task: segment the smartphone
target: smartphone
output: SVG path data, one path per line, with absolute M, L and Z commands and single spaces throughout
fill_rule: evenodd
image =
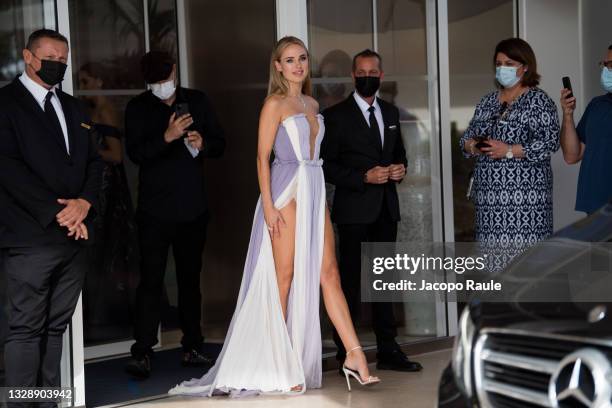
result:
M 566 99 L 569 98 L 573 97 L 573 95 L 571 83 L 570 78 L 567 76 L 563 77 L 562 76 L 562 80 L 563 86 L 564 88 L 570 90 L 570 92 L 566 97 Z
M 179 102 L 175 104 L 175 118 L 178 118 L 183 115 L 191 113 L 189 111 L 189 107 L 188 103 L 184 102 Z M 182 138 L 186 138 L 187 136 L 187 132 L 185 132 L 182 137 Z M 187 128 L 187 130 L 191 130 L 191 126 Z
M 478 142 L 475 145 L 476 148 L 481 149 L 485 147 L 490 147 L 491 145 L 487 143 L 486 142 L 486 137 L 482 136 L 478 136 L 473 138 Z
M 185 102 L 175 103 L 175 113 L 177 118 L 183 115 L 188 114 L 189 114 L 189 107 L 188 103 Z

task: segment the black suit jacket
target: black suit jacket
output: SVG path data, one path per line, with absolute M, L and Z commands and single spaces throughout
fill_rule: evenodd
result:
M 175 222 L 185 222 L 192 221 L 208 210 L 207 197 L 203 172 L 202 159 L 206 157 L 220 157 L 225 149 L 224 134 L 213 109 L 206 95 L 200 91 L 178 87 L 175 105 L 167 106 L 149 91 L 142 93 L 130 101 L 126 109 L 126 146 L 129 158 L 139 166 L 139 182 L 138 211 L 162 219 Z M 194 122 L 190 129 L 199 131 L 203 138 L 204 148 L 194 159 L 187 149 L 182 138 L 169 143 L 164 142 L 164 134 L 177 102 L 187 103 Z
M 380 140 L 376 140 L 370 132 L 369 125 L 352 95 L 345 100 L 323 111 L 325 123 L 325 136 L 322 142 L 321 154 L 326 181 L 336 186 L 331 217 L 334 222 L 340 224 L 365 224 L 375 222 L 381 211 L 384 197 L 391 215 L 395 221 L 400 221 L 399 203 L 395 182 L 391 181 L 381 185 L 364 183 L 364 175 L 370 169 L 377 166 L 387 166 L 391 164 L 407 164 L 406 154 L 401 135 L 398 108 L 378 98 L 384 125 L 384 147 L 380 148 Z
M 34 98 L 18 78 L 0 90 L 0 247 L 32 246 L 65 243 L 72 239 L 67 237 L 67 229 L 59 226 L 54 217 L 65 207 L 57 203 L 58 198 L 83 198 L 93 205 L 86 220 L 91 242 L 93 230 L 91 223 L 98 200 L 103 164 L 87 128 L 90 122 L 78 100 L 60 90 L 56 91 L 65 116 L 69 136 L 70 156 L 67 152 L 63 134 L 56 130 Z

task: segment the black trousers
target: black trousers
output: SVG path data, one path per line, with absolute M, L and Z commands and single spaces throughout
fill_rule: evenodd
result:
M 183 333 L 182 344 L 184 350 L 200 349 L 204 340 L 201 331 L 201 308 L 200 275 L 202 267 L 202 254 L 205 242 L 208 219 L 207 212 L 191 222 L 177 222 L 167 221 L 139 212 L 138 217 L 140 251 L 141 255 L 140 282 L 137 290 L 135 310 L 134 335 L 136 342 L 131 349 L 132 355 L 139 358 L 152 353 L 152 347 L 158 342 L 157 332 L 161 316 L 161 305 L 168 251 L 171 246 L 175 261 L 178 289 L 179 322 Z
M 361 307 L 361 290 L 360 286 L 361 270 L 361 242 L 395 242 L 397 235 L 397 221 L 393 220 L 389 212 L 387 204 L 383 202 L 381 212 L 375 222 L 368 224 L 338 224 L 339 246 L 339 264 L 341 283 L 353 320 L 357 326 L 360 319 Z M 391 352 L 398 346 L 394 339 L 397 335 L 396 323 L 392 303 L 372 302 L 372 325 L 376 336 L 378 352 Z M 346 352 L 336 331 L 334 330 L 334 341 L 338 348 L 338 359 L 343 360 Z
M 81 290 L 88 257 L 86 248 L 76 243 L 47 246 L 3 249 L 3 269 L 6 275 L 8 308 L 8 332 L 4 352 L 7 387 L 60 387 L 60 362 L 62 351 L 62 336 L 72 316 Z

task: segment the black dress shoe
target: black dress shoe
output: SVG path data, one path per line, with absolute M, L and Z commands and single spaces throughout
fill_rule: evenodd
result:
M 198 351 L 194 349 L 188 351 L 183 353 L 183 357 L 181 363 L 184 366 L 196 367 L 205 366 L 211 366 L 214 364 L 214 360 L 204 355 Z
M 391 352 L 381 352 L 377 353 L 377 358 L 378 360 L 376 368 L 380 370 L 390 370 L 406 372 L 414 372 L 422 370 L 422 365 L 415 361 L 410 361 L 406 355 L 400 350 L 395 350 Z
M 145 355 L 144 357 L 140 358 L 133 357 L 126 365 L 125 370 L 129 374 L 140 379 L 144 379 L 149 377 L 151 373 L 151 364 L 149 356 Z

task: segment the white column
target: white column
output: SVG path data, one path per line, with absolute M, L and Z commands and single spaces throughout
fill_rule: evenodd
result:
M 44 0 L 43 5 L 43 15 L 44 27 L 48 29 L 56 29 L 55 0 Z M 31 17 L 33 16 L 33 13 L 24 13 L 24 18 Z M 28 23 L 24 21 L 24 27 L 35 27 L 35 24 L 28 25 Z M 32 12 L 35 8 L 31 6 L 33 5 L 28 5 L 32 10 Z
M 150 50 L 150 40 L 149 19 L 149 5 L 148 0 L 143 0 L 143 10 L 144 22 L 144 26 L 145 52 L 149 52 Z
M 596 63 L 604 58 L 608 48 L 612 43 L 612 31 L 610 27 L 610 16 L 612 16 L 612 1 L 608 0 L 579 0 L 580 6 L 579 8 L 580 14 L 579 24 L 581 37 L 580 44 L 582 47 L 580 56 L 582 73 L 581 83 L 582 93 L 582 106 L 585 107 L 592 98 L 604 93 L 600 83 L 601 68 Z
M 538 70 L 542 77 L 540 86 L 556 103 L 561 118 L 559 97 L 562 86 L 561 78 L 566 75 L 571 78 L 574 94 L 577 98 L 576 120 L 580 119 L 584 107 L 583 98 L 584 86 L 581 71 L 581 63 L 582 57 L 580 40 L 581 36 L 580 25 L 579 0 L 520 0 L 519 4 L 520 8 L 519 35 L 531 45 L 537 58 Z M 574 211 L 579 165 L 569 166 L 564 161 L 560 150 L 551 158 L 554 176 L 553 204 L 554 212 L 554 229 L 558 230 L 584 216 L 584 214 Z
M 189 74 L 190 63 L 188 49 L 189 49 L 188 28 L 188 19 L 186 18 L 188 5 L 186 0 L 176 0 L 177 24 L 178 48 L 179 69 L 181 86 L 186 87 L 190 87 L 191 81 Z
M 432 14 L 437 27 L 436 39 L 437 43 L 430 47 L 428 53 L 433 54 L 435 49 L 437 60 L 438 82 L 437 86 L 438 94 L 436 100 L 438 104 L 436 111 L 439 115 L 437 139 L 437 149 L 431 148 L 438 156 L 436 161 L 432 160 L 432 174 L 438 174 L 438 180 L 432 182 L 432 190 L 435 186 L 432 203 L 437 206 L 440 215 L 434 223 L 434 241 L 454 242 L 454 214 L 453 191 L 452 158 L 452 149 L 450 107 L 450 85 L 448 24 L 448 0 L 437 0 L 437 7 L 429 6 L 438 12 Z M 457 334 L 457 302 L 436 302 L 436 310 L 438 333 L 441 334 L 446 332 L 448 321 L 448 337 Z M 455 275 L 451 272 L 448 277 L 449 281 L 454 281 Z M 435 164 L 439 167 L 434 172 Z
M 64 336 L 61 364 L 62 387 L 67 387 L 71 386 L 75 388 L 75 393 L 73 396 L 73 406 L 85 406 L 85 400 L 84 348 L 83 333 L 82 296 L 80 296 L 69 327 Z M 57 30 L 67 38 L 69 43 L 71 43 L 70 32 L 69 9 L 68 0 L 56 0 L 57 20 Z M 73 94 L 74 88 L 72 79 L 73 75 L 72 59 L 68 57 L 68 65 L 62 85 L 62 90 L 69 94 Z
M 307 0 L 276 0 L 277 40 L 285 36 L 294 36 L 302 40 L 308 48 L 308 36 L 307 13 Z

